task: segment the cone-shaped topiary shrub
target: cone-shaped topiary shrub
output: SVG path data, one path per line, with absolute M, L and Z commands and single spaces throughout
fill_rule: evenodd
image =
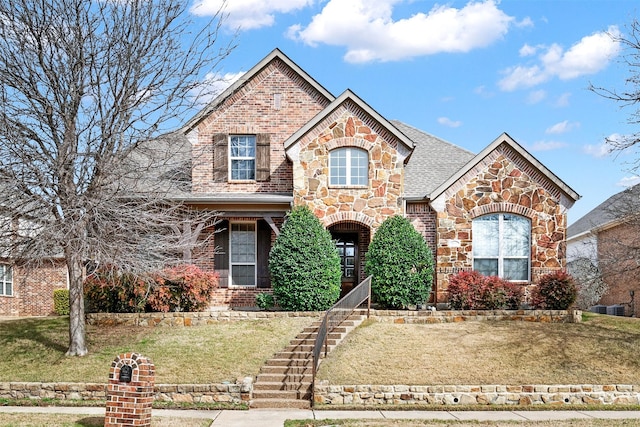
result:
M 338 299 L 340 294 L 341 278 L 340 260 L 336 248 L 329 231 L 324 228 L 317 217 L 306 207 L 297 207 L 290 212 L 270 252 L 269 265 L 274 296 L 278 304 L 282 309 L 290 311 L 316 311 L 329 309 Z
M 372 293 L 375 301 L 388 308 L 396 309 L 405 308 L 410 305 L 421 305 L 428 301 L 432 287 L 434 264 L 432 253 L 421 234 L 413 227 L 409 220 L 400 216 L 394 216 L 386 219 L 376 232 L 367 252 L 365 268 L 367 275 L 372 275 Z

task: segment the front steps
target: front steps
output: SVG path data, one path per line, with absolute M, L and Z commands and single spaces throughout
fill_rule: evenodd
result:
M 251 408 L 290 408 L 309 409 L 311 405 L 313 373 L 313 349 L 320 321 L 316 321 L 313 325 L 306 328 L 292 340 L 289 345 L 269 359 L 261 369 L 253 386 L 253 398 L 251 404 Z M 329 352 L 336 347 L 349 332 L 354 329 L 367 317 L 363 314 L 356 312 L 330 333 L 327 340 Z

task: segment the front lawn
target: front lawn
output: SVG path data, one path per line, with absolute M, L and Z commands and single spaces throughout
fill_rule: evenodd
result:
M 314 318 L 279 318 L 216 323 L 211 325 L 187 327 L 127 327 L 123 326 L 99 327 L 87 325 L 88 355 L 82 358 L 65 356 L 68 340 L 68 317 L 49 317 L 0 321 L 0 381 L 51 382 L 107 382 L 111 363 L 118 354 L 129 352 L 138 352 L 152 359 L 156 369 L 156 383 L 219 383 L 257 374 L 264 361 L 281 349 L 307 325 L 312 322 Z

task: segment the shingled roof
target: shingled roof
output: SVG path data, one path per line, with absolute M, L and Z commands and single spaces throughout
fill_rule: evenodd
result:
M 445 141 L 423 131 L 397 120 L 392 120 L 390 123 L 415 143 L 415 148 L 405 168 L 405 199 L 422 199 L 459 170 L 476 155 L 472 152 Z
M 622 220 L 629 215 L 640 211 L 640 183 L 610 197 L 568 227 L 567 232 L 568 239 L 574 238 L 591 231 L 603 228 Z

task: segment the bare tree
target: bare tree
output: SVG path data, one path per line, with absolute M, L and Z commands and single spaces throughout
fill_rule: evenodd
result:
M 601 96 L 619 103 L 621 107 L 636 108 L 629 113 L 628 123 L 632 125 L 640 125 L 640 110 L 636 107 L 640 101 L 640 22 L 635 18 L 628 27 L 628 34 L 616 33 L 609 33 L 612 40 L 618 43 L 622 46 L 624 52 L 621 58 L 622 63 L 629 69 L 629 75 L 626 80 L 625 89 L 607 88 L 590 84 L 589 90 Z M 640 141 L 640 132 L 634 132 L 624 135 L 620 135 L 615 138 L 608 138 L 606 142 L 609 145 L 612 152 L 634 149 L 637 154 L 632 164 L 632 170 L 637 172 L 640 167 L 640 150 L 638 150 Z
M 179 200 L 189 190 L 191 153 L 189 145 L 179 133 L 166 134 L 176 118 L 183 117 L 197 102 L 191 94 L 206 95 L 201 83 L 206 73 L 213 73 L 233 48 L 231 42 L 221 45 L 218 35 L 223 17 L 220 11 L 207 25 L 198 27 L 190 21 L 184 0 L 0 0 L 0 177 L 3 244 L 12 243 L 8 253 L 12 258 L 32 262 L 61 255 L 67 265 L 70 287 L 70 334 L 68 355 L 86 355 L 83 284 L 87 262 L 110 265 L 132 272 L 151 271 L 183 256 L 188 258 L 197 241 L 194 237 L 211 214 L 190 210 Z

